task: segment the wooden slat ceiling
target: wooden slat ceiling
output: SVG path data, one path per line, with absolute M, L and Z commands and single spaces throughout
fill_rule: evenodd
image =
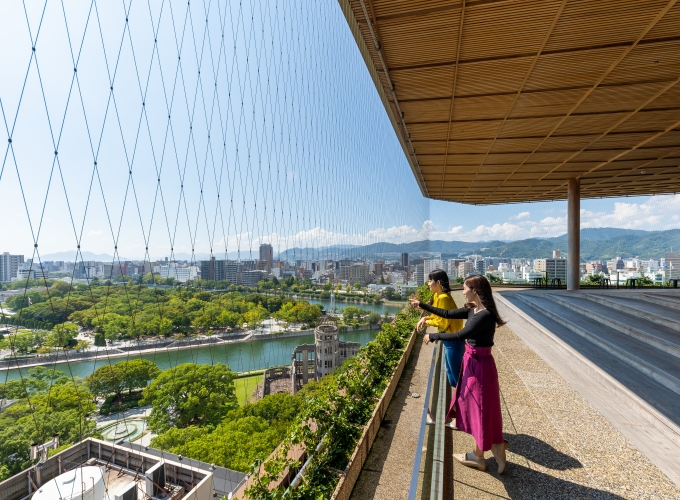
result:
M 467 1 L 422 0 L 339 0 L 425 196 L 475 205 L 563 199 L 567 194 L 567 179 L 580 177 L 583 198 L 680 192 L 680 0 L 489 0 Z

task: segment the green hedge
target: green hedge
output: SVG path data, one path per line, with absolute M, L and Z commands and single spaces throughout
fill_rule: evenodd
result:
M 266 461 L 263 474 L 258 473 L 261 462 L 253 465 L 252 472 L 257 480 L 245 493 L 250 500 L 274 500 L 284 498 L 285 490 L 269 490 L 269 486 L 289 467 L 298 468 L 303 464 L 285 457 L 292 446 L 301 444 L 308 450 L 315 450 L 321 439 L 325 440 L 319 452 L 314 454 L 306 470 L 304 479 L 298 488 L 289 491 L 285 499 L 309 499 L 330 498 L 339 480 L 338 472 L 345 469 L 361 435 L 394 371 L 412 334 L 420 315 L 418 310 L 407 308 L 397 314 L 393 324 L 384 324 L 374 340 L 361 348 L 358 354 L 344 363 L 335 373 L 332 382 L 317 395 L 307 400 L 304 410 L 292 427 L 277 454 Z M 312 430 L 306 423 L 316 422 L 316 430 Z M 427 299 L 424 293 L 421 299 Z
M 55 326 L 51 323 L 28 319 L 20 319 L 15 316 L 3 315 L 0 318 L 0 323 L 8 325 L 17 326 L 22 326 L 30 329 L 34 329 L 51 330 Z

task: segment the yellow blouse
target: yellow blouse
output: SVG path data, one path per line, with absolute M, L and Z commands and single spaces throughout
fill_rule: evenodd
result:
M 427 325 L 437 327 L 440 333 L 458 332 L 464 327 L 464 320 L 456 319 L 447 319 L 434 315 L 430 315 L 426 321 Z M 434 298 L 433 307 L 441 308 L 449 310 L 457 309 L 457 305 L 449 293 L 443 293 L 439 294 L 435 293 Z

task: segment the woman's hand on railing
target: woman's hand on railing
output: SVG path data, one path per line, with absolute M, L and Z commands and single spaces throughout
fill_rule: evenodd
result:
M 429 334 L 425 334 L 423 338 L 423 343 L 427 345 L 428 344 L 431 342 Z

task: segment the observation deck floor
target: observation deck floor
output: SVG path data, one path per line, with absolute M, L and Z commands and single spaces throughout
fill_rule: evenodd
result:
M 494 356 L 498 367 L 502 397 L 504 432 L 509 442 L 508 465 L 503 476 L 498 475 L 495 460 L 487 453 L 487 472 L 482 472 L 465 467 L 454 461 L 453 476 L 453 499 L 480 499 L 495 498 L 518 499 L 679 499 L 680 489 L 636 448 L 604 417 L 562 377 L 514 333 L 511 322 L 497 330 Z M 432 346 L 417 342 L 386 415 L 386 420 L 378 434 L 352 494 L 352 499 L 407 499 L 423 407 L 423 397 L 415 399 L 409 396 L 413 391 L 425 395 Z M 454 453 L 461 453 L 471 450 L 475 444 L 470 436 L 461 432 L 452 432 Z M 456 303 L 463 303 L 460 292 L 453 292 Z M 668 456 L 668 460 L 680 459 Z

